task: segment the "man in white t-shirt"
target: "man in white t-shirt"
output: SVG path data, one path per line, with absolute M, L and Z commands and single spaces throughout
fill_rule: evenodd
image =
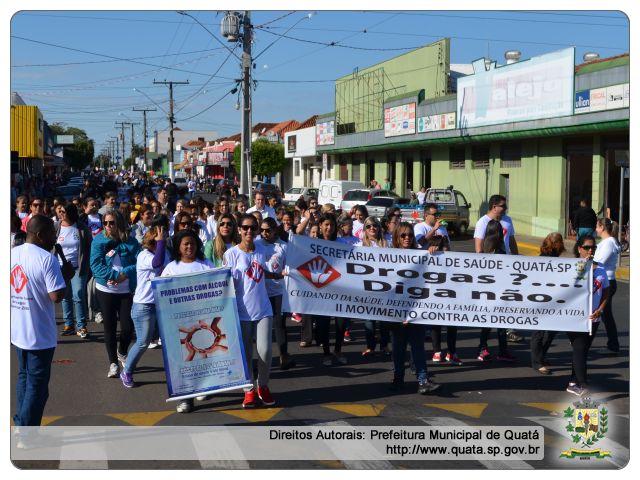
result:
M 491 196 L 489 200 L 489 210 L 486 215 L 480 218 L 476 224 L 474 232 L 475 250 L 476 253 L 483 253 L 483 242 L 485 235 L 487 225 L 490 220 L 495 220 L 500 222 L 503 228 L 503 234 L 506 254 L 519 255 L 512 219 L 505 214 L 508 208 L 506 197 L 497 194 Z M 518 334 L 514 329 L 507 329 L 507 339 L 512 342 L 518 343 L 522 341 L 523 337 Z
M 420 189 L 416 194 L 416 196 L 418 200 L 419 205 L 423 205 L 425 201 L 426 195 L 426 189 L 424 186 L 420 188 Z
M 58 261 L 50 252 L 57 241 L 53 221 L 42 215 L 34 215 L 27 226 L 27 238 L 26 243 L 11 250 L 10 296 L 11 306 L 11 343 L 15 346 L 18 358 L 19 371 L 16 387 L 16 413 L 13 418 L 15 426 L 39 426 L 48 396 L 48 386 L 52 360 L 57 341 L 54 303 L 60 303 L 65 296 L 66 284 Z
M 270 207 L 265 205 L 265 195 L 259 192 L 255 194 L 255 205 L 248 209 L 246 213 L 251 213 L 255 211 L 259 211 L 262 215 L 262 218 L 272 218 L 276 219 L 276 215 L 274 210 Z
M 189 197 L 190 199 L 194 197 L 196 192 L 196 183 L 192 176 L 187 183 Z
M 424 248 L 428 245 L 431 239 L 436 236 L 441 236 L 447 238 L 447 243 L 451 244 L 446 227 L 442 225 L 442 221 L 439 214 L 437 205 L 433 203 L 427 203 L 424 208 L 424 221 L 415 225 L 414 228 L 414 235 L 417 243 Z
M 506 254 L 518 255 L 518 249 L 515 237 L 515 232 L 511 218 L 505 214 L 508 208 L 506 198 L 501 195 L 492 195 L 489 200 L 489 210 L 486 215 L 480 218 L 476 224 L 474 232 L 475 248 L 475 253 L 483 253 L 483 242 L 485 235 L 487 225 L 490 220 L 495 220 L 500 222 L 503 228 L 503 232 Z

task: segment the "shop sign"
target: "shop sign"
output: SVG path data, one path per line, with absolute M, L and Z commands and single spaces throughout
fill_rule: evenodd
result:
M 335 130 L 335 121 L 331 120 L 326 122 L 318 123 L 316 126 L 316 146 L 327 145 L 333 145 L 335 142 L 334 132 Z
M 416 132 L 416 102 L 412 103 L 384 109 L 384 133 L 385 137 L 389 137 L 402 135 L 413 134 Z
M 456 127 L 455 117 L 455 112 L 432 115 L 418 118 L 418 133 L 432 132 L 437 131 L 455 129 Z
M 616 109 L 629 107 L 629 83 L 615 85 L 577 92 L 575 95 L 574 113 L 577 114 Z

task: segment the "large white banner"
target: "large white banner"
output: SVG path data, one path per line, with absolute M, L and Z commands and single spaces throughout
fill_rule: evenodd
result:
M 387 137 L 410 134 L 414 134 L 416 130 L 416 103 L 412 103 L 403 105 L 395 107 L 384 108 L 384 136 Z
M 573 47 L 512 64 L 496 67 L 495 61 L 486 67 L 484 59 L 473 61 L 474 74 L 459 78 L 457 82 L 457 98 L 458 128 L 466 128 L 487 125 L 562 116 L 573 114 L 574 70 L 574 49 Z
M 287 262 L 289 269 L 284 310 L 299 313 L 398 322 L 409 321 L 418 323 L 451 326 L 488 327 L 567 331 L 590 331 L 591 279 L 591 264 L 579 259 L 475 254 L 471 253 L 441 252 L 431 255 L 423 250 L 356 247 L 295 235 L 289 243 Z

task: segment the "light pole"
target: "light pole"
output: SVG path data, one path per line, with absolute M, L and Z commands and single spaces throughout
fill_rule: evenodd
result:
M 152 111 L 156 111 L 156 108 L 150 109 L 136 109 L 134 106 L 133 111 L 143 111 L 143 118 L 144 140 L 144 160 L 143 171 L 146 172 L 147 170 L 147 112 Z
M 169 139 L 170 145 L 169 171 L 170 181 L 173 182 L 174 180 L 174 131 L 175 118 L 173 114 L 173 109 L 174 105 L 173 98 L 173 85 L 184 85 L 189 84 L 189 81 L 167 81 L 157 82 L 154 80 L 153 84 L 160 84 L 169 85 L 170 98 L 169 105 L 169 112 L 168 117 L 170 125 L 170 135 Z

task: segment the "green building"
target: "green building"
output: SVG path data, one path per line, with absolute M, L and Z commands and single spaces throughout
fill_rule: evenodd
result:
M 568 234 L 570 214 L 582 198 L 587 198 L 599 215 L 618 219 L 621 176 L 628 177 L 628 170 L 621 170 L 620 165 L 629 165 L 629 54 L 575 65 L 573 48 L 501 65 L 480 59 L 473 62 L 473 71 L 458 72 L 450 64 L 448 38 L 336 80 L 336 112 L 318 116 L 317 127 L 336 132 L 316 142 L 318 154 L 325 154 L 332 178 L 364 182 L 392 180 L 399 195 L 406 196 L 422 187 L 444 187 L 450 185 L 463 192 L 470 204 L 472 224 L 487 211 L 488 197 L 498 192 L 508 198 L 510 215 L 519 234 L 543 236 L 552 231 Z M 628 221 L 628 181 L 622 180 L 624 191 L 623 218 Z

